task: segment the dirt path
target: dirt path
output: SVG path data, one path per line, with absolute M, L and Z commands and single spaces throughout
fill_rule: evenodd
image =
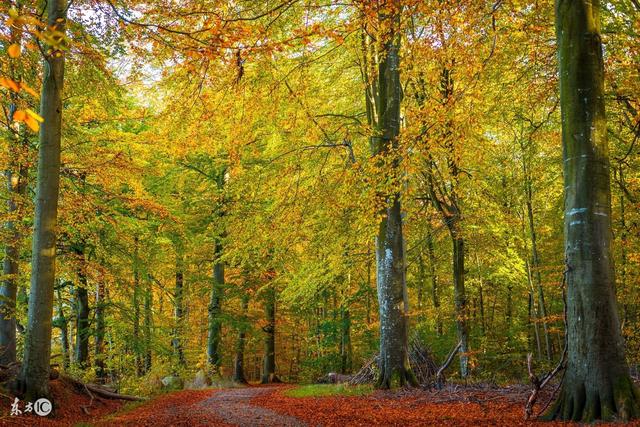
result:
M 232 389 L 214 390 L 183 391 L 165 395 L 115 417 L 109 417 L 97 425 L 150 426 L 156 427 L 171 426 L 186 426 L 190 427 L 199 426 L 271 426 L 304 427 L 306 423 L 293 416 L 282 414 L 275 410 L 262 407 L 251 402 L 258 397 L 262 399 L 274 394 L 283 387 L 273 386 L 265 387 L 252 387 Z
M 308 425 L 293 416 L 284 415 L 263 407 L 255 405 L 251 401 L 258 396 L 263 397 L 268 394 L 272 394 L 277 391 L 278 387 L 263 387 L 255 388 L 248 388 L 225 390 L 216 393 L 208 399 L 199 403 L 198 406 L 204 412 L 209 412 L 224 422 L 229 424 L 243 426 L 273 426 L 302 427 Z

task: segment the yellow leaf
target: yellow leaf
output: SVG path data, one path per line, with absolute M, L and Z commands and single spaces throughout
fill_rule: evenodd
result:
M 12 58 L 17 58 L 20 56 L 21 50 L 20 46 L 18 44 L 14 43 L 15 44 L 10 45 L 7 51 L 9 56 Z
M 29 128 L 35 132 L 37 132 L 39 129 L 39 123 L 32 117 L 28 115 L 27 115 L 24 122 L 26 123 Z
M 26 113 L 32 118 L 38 122 L 42 123 L 44 120 L 41 116 L 30 109 L 26 109 Z

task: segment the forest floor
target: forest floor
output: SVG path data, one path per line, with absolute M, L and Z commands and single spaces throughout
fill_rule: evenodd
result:
M 523 420 L 523 408 L 529 389 L 526 385 L 501 388 L 482 386 L 461 386 L 451 385 L 442 390 L 421 390 L 375 391 L 365 395 L 350 396 L 290 397 L 294 385 L 274 385 L 226 389 L 187 390 L 165 394 L 143 403 L 122 404 L 114 401 L 99 399 L 90 400 L 81 395 L 57 395 L 60 408 L 52 419 L 33 416 L 4 416 L 0 418 L 0 425 L 23 426 L 151 426 L 155 427 L 172 426 L 389 426 L 397 425 L 435 426 L 481 426 L 485 425 L 514 426 L 536 425 L 543 426 L 568 425 L 560 423 L 527 422 Z M 550 397 L 546 394 L 541 396 L 539 405 L 544 405 Z M 3 414 L 7 413 L 2 403 Z

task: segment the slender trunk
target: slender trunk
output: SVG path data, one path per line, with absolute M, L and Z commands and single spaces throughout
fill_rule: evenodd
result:
M 568 359 L 562 389 L 555 404 L 548 412 L 548 418 L 586 422 L 614 419 L 625 421 L 640 416 L 640 392 L 634 387 L 625 358 L 615 298 L 615 276 L 611 248 L 611 203 L 609 157 L 605 112 L 603 53 L 600 32 L 600 0 L 556 0 L 556 23 L 560 85 L 560 99 L 562 119 L 565 201 L 565 251 L 566 259 Z
M 528 260 L 526 260 L 527 277 L 528 281 L 529 289 L 529 322 L 533 325 L 534 336 L 536 344 L 537 356 L 539 360 L 542 356 L 542 349 L 540 337 L 538 324 L 539 314 L 534 302 L 534 289 L 531 270 L 530 265 Z
M 175 358 L 180 366 L 186 366 L 181 338 L 184 324 L 184 315 L 183 302 L 184 286 L 183 259 L 182 248 L 179 246 L 176 250 L 176 265 L 175 280 L 174 303 L 174 328 L 172 344 Z
M 249 297 L 246 293 L 242 297 L 242 301 L 241 308 L 242 312 L 240 321 L 240 325 L 238 329 L 238 336 L 236 344 L 236 352 L 234 362 L 233 381 L 237 383 L 246 384 L 247 382 L 244 371 L 244 353 L 246 337 L 246 330 L 248 325 L 247 310 L 248 312 Z
M 347 374 L 351 372 L 352 368 L 352 355 L 351 332 L 351 317 L 349 309 L 343 305 L 340 309 L 341 313 L 341 329 L 340 352 L 340 359 L 341 361 L 340 370 L 342 374 Z
M 57 316 L 54 320 L 54 326 L 60 329 L 61 346 L 62 350 L 63 366 L 66 370 L 69 367 L 70 363 L 69 345 L 68 330 L 68 321 L 66 318 L 64 313 L 63 302 L 60 289 L 57 289 Z
M 150 277 L 147 277 L 146 282 L 146 286 L 144 294 L 144 371 L 145 373 L 150 371 L 152 364 L 152 306 L 153 302 L 152 285 L 152 281 Z
M 276 291 L 272 284 L 268 288 L 265 292 L 265 315 L 266 325 L 262 328 L 265 334 L 264 339 L 264 353 L 262 379 L 261 383 L 265 384 L 279 381 L 275 375 L 276 368 L 275 351 L 276 314 Z
M 134 361 L 137 375 L 140 376 L 144 374 L 142 355 L 141 349 L 142 345 L 140 335 L 140 300 L 141 296 L 139 264 L 139 239 L 136 235 L 134 239 L 133 280 L 133 296 L 132 300 L 133 312 L 133 339 Z
M 89 323 L 89 313 L 90 311 L 88 297 L 88 286 L 86 274 L 85 256 L 83 246 L 79 246 L 81 247 L 75 251 L 78 258 L 78 279 L 79 283 L 75 290 L 76 331 L 76 337 L 74 355 L 74 363 L 83 369 L 87 367 L 89 352 L 89 338 L 90 334 Z
M 221 358 L 219 349 L 221 338 L 222 323 L 221 316 L 221 307 L 223 295 L 223 291 L 225 282 L 224 271 L 224 264 L 220 259 L 223 250 L 221 242 L 217 241 L 215 245 L 215 249 L 213 271 L 213 280 L 210 299 L 209 310 L 208 343 L 207 351 L 209 364 L 219 369 Z
M 532 184 L 528 165 L 526 159 L 526 154 L 523 149 L 523 166 L 525 178 L 525 187 L 527 214 L 531 246 L 531 268 L 534 274 L 538 299 L 538 304 L 539 318 L 542 322 L 546 349 L 547 360 L 552 360 L 553 356 L 553 351 L 548 326 L 546 305 L 545 301 L 540 269 L 540 263 L 537 245 L 537 237 L 534 218 L 532 200 Z
M 434 243 L 433 234 L 431 224 L 427 224 L 427 252 L 429 260 L 429 274 L 431 278 L 431 290 L 433 306 L 436 313 L 436 330 L 437 336 L 442 336 L 443 332 L 443 324 L 440 309 L 440 300 L 438 290 L 438 279 L 436 271 L 436 263 Z
M 88 292 L 86 288 L 86 277 L 82 276 L 80 279 L 80 285 L 76 287 L 75 292 L 76 326 L 75 346 L 74 355 L 74 363 L 78 365 L 81 368 L 86 368 L 88 360 L 89 346 L 89 337 L 90 333 L 89 326 L 89 313 Z
M 64 50 L 54 46 L 46 50 L 41 98 L 40 115 L 44 118 L 39 135 L 40 142 L 32 257 L 32 266 L 27 335 L 25 342 L 23 363 L 18 382 L 18 388 L 23 391 L 28 401 L 49 395 L 49 382 L 54 284 L 55 278 L 56 233 L 60 175 L 60 149 L 62 125 L 62 95 L 64 76 Z M 64 34 L 66 19 L 66 0 L 49 0 L 47 4 L 48 21 L 49 26 Z
M 105 288 L 104 283 L 101 281 L 96 285 L 95 296 L 95 365 L 97 369 L 96 373 L 99 379 L 103 379 L 106 377 L 104 356 L 105 357 L 104 345 L 105 331 L 105 316 L 104 312 L 105 308 Z
M 454 294 L 454 300 L 456 320 L 457 335 L 461 345 L 459 350 L 460 370 L 460 376 L 465 379 L 468 375 L 468 352 L 469 348 L 468 344 L 467 305 L 464 278 L 465 273 L 464 258 L 464 238 L 459 235 L 457 231 L 457 221 L 452 221 L 451 231 L 453 246 L 453 272 Z

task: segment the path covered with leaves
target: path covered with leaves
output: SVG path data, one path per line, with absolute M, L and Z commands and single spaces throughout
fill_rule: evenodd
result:
M 514 386 L 505 388 L 448 386 L 442 390 L 422 390 L 376 391 L 368 395 L 354 396 L 293 397 L 286 395 L 294 386 L 258 386 L 217 390 L 187 390 L 166 394 L 141 404 L 133 404 L 113 414 L 89 419 L 66 417 L 50 420 L 40 420 L 43 425 L 70 426 L 80 422 L 98 426 L 151 426 L 155 427 L 172 426 L 284 426 L 288 427 L 309 426 L 392 426 L 409 425 L 482 426 L 487 425 L 510 426 L 553 426 L 568 425 L 561 423 L 546 423 L 523 420 L 523 406 L 528 390 L 526 386 Z M 33 425 L 34 417 L 11 420 L 11 424 L 0 423 L 0 425 Z M 634 422 L 632 426 L 640 426 L 640 422 Z

